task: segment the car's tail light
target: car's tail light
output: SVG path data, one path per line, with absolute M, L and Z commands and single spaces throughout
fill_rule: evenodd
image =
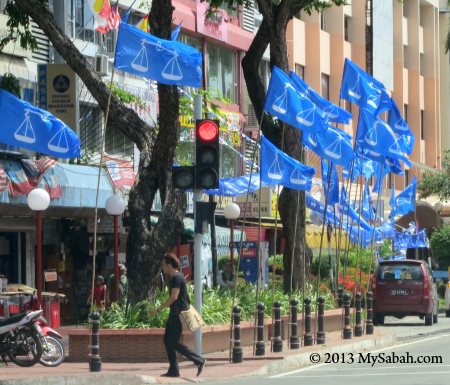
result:
M 425 271 L 424 275 L 423 286 L 423 295 L 424 299 L 429 299 L 430 297 L 430 283 L 428 275 L 427 275 Z

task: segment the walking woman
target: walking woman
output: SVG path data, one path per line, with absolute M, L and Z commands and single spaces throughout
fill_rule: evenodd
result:
M 172 253 L 167 253 L 164 257 L 161 266 L 163 272 L 168 280 L 169 297 L 158 308 L 151 310 L 150 315 L 154 316 L 163 309 L 170 307 L 170 311 L 165 330 L 164 338 L 164 342 L 169 362 L 169 368 L 167 372 L 161 375 L 165 377 L 180 377 L 178 362 L 176 352 L 178 352 L 193 362 L 197 367 L 197 377 L 201 374 L 206 361 L 203 357 L 197 354 L 184 345 L 180 343 L 182 331 L 182 326 L 179 315 L 181 311 L 187 310 L 190 305 L 185 277 L 178 271 L 179 265 L 179 261 L 176 255 Z

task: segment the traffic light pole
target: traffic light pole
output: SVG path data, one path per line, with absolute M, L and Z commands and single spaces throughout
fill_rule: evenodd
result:
M 202 244 L 201 242 L 202 234 L 195 232 L 194 237 L 194 298 L 196 310 L 201 314 L 202 310 L 202 279 L 201 275 L 202 255 Z M 194 95 L 194 119 L 202 119 L 202 95 Z M 197 354 L 202 354 L 202 332 L 200 327 L 198 330 L 194 332 L 194 349 Z M 199 219 L 196 216 L 196 202 L 201 201 L 202 191 L 199 189 L 194 189 L 193 193 L 194 223 Z

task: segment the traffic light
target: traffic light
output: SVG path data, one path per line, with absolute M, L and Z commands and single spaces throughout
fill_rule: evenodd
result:
M 172 179 L 173 187 L 180 189 L 194 189 L 195 185 L 195 166 L 173 166 L 172 171 Z
M 204 119 L 206 120 L 196 120 L 196 154 L 195 177 L 195 189 L 214 189 L 219 187 L 220 148 L 219 143 L 219 120 Z

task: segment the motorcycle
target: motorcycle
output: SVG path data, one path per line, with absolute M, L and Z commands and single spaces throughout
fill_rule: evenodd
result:
M 40 338 L 40 332 L 35 321 L 42 315 L 42 310 L 37 310 L 26 313 L 21 313 L 12 316 L 0 322 L 0 356 L 7 365 L 6 357 L 8 357 L 16 364 L 23 367 L 29 367 L 35 365 L 41 358 L 43 351 Z
M 43 349 L 42 355 L 40 359 L 40 363 L 45 366 L 51 367 L 55 367 L 59 365 L 64 361 L 65 357 L 65 350 L 63 344 L 59 341 L 62 340 L 62 335 L 52 328 L 48 326 L 45 318 L 41 316 L 37 319 L 36 323 L 42 332 L 41 342 Z
M 41 315 L 36 321 L 36 328 L 38 332 L 43 352 L 39 361 L 42 365 L 50 367 L 55 367 L 61 364 L 65 358 L 65 349 L 61 341 L 63 339 L 62 335 L 48 325 L 47 320 Z M 31 294 L 28 294 L 31 298 L 23 304 L 23 309 L 29 309 L 36 310 L 40 307 L 35 293 Z

